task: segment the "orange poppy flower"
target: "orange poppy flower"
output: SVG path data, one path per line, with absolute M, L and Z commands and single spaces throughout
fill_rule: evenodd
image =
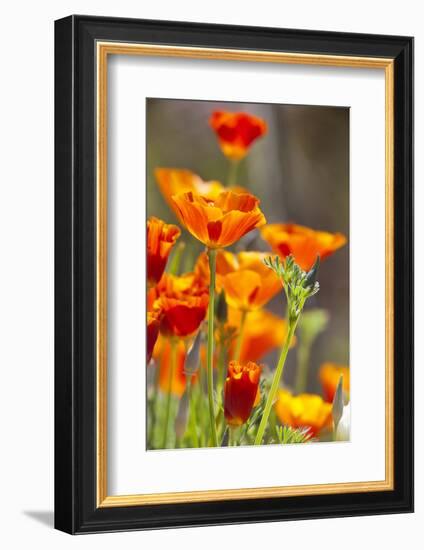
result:
M 176 347 L 175 366 L 172 381 L 170 381 L 172 353 L 170 340 L 164 336 L 160 335 L 155 348 L 153 356 L 159 369 L 159 387 L 163 393 L 168 393 L 169 389 L 173 395 L 180 397 L 183 395 L 186 384 L 186 376 L 184 371 L 184 367 L 186 356 L 186 349 L 183 339 L 175 342 Z
M 149 312 L 148 310 L 147 315 L 147 363 L 149 363 L 158 337 L 160 325 L 160 316 L 159 312 Z
M 332 403 L 341 375 L 343 375 L 343 390 L 346 395 L 349 395 L 350 387 L 350 372 L 349 367 L 327 362 L 322 364 L 319 370 L 319 379 L 323 388 L 324 397 L 328 402 Z
M 287 322 L 266 310 L 256 310 L 249 313 L 244 324 L 243 335 L 240 352 L 240 361 L 243 363 L 249 361 L 258 361 L 275 348 L 281 348 L 287 336 Z M 242 313 L 238 310 L 233 308 L 229 308 L 228 313 L 228 325 L 234 327 L 239 327 L 241 322 Z M 235 349 L 235 342 L 233 342 L 230 349 L 230 357 L 232 357 Z M 296 342 L 295 336 L 291 342 L 290 347 L 294 346 Z
M 224 388 L 224 413 L 227 423 L 232 426 L 240 426 L 246 422 L 250 415 L 256 400 L 258 392 L 261 367 L 252 362 L 242 365 L 235 361 L 230 361 Z
M 156 168 L 155 175 L 160 191 L 170 207 L 174 210 L 179 218 L 179 212 L 171 196 L 190 191 L 194 193 L 202 195 L 209 199 L 213 200 L 224 190 L 224 186 L 219 181 L 205 181 L 198 175 L 186 169 L 166 168 Z
M 233 272 L 225 274 L 222 278 L 222 282 L 227 302 L 230 307 L 246 311 L 251 311 L 256 310 L 262 307 L 281 290 L 282 286 L 279 277 L 262 262 L 266 258 L 268 254 L 250 251 L 248 252 L 241 252 L 236 256 L 237 262 L 237 267 Z
M 277 400 L 275 406 L 275 411 L 277 416 L 282 424 L 290 426 L 293 428 L 308 428 L 314 438 L 323 428 L 331 427 L 332 423 L 332 405 L 324 401 L 321 396 L 313 394 L 301 394 L 297 396 L 293 396 L 289 391 L 283 390 L 279 390 Z
M 208 290 L 202 281 L 196 277 L 193 273 L 177 276 L 170 275 L 165 273 L 158 284 L 154 289 L 156 298 L 153 302 L 153 309 L 156 310 L 160 309 L 162 313 L 160 330 L 164 335 L 183 337 L 191 335 L 197 330 L 205 317 L 208 306 L 209 298 Z M 149 296 L 147 301 L 152 302 L 151 296 Z
M 264 253 L 251 251 L 235 254 L 221 250 L 216 255 L 216 288 L 219 293 L 224 288 L 227 304 L 231 307 L 247 311 L 252 311 L 260 308 L 264 305 L 276 294 L 281 290 L 281 282 L 277 275 L 264 264 L 263 260 L 268 256 Z M 209 284 L 209 267 L 207 255 L 203 252 L 197 260 L 194 271 Z
M 346 237 L 340 233 L 331 233 L 322 231 L 318 231 L 299 225 L 289 223 L 287 224 L 271 224 L 266 226 L 261 229 L 262 238 L 271 246 L 276 253 L 280 255 L 283 259 L 290 255 L 292 255 L 299 266 L 305 271 L 310 271 L 318 255 L 322 261 L 340 248 L 347 242 Z
M 174 225 L 169 225 L 159 219 L 154 217 L 150 217 L 147 222 L 147 277 L 149 285 L 154 285 L 160 280 L 165 269 L 168 258 L 172 248 L 181 233 L 179 228 Z
M 266 223 L 265 217 L 259 207 L 259 199 L 248 193 L 239 194 L 232 191 L 224 191 L 219 194 L 214 201 L 206 197 L 189 192 L 172 196 L 182 221 L 190 233 L 209 248 L 215 249 L 229 246 L 253 229 Z
M 266 122 L 261 118 L 242 112 L 236 113 L 219 111 L 215 111 L 210 118 L 209 122 L 211 127 L 216 133 L 222 152 L 228 157 L 233 160 L 239 160 L 243 158 L 254 141 L 265 134 L 267 130 Z

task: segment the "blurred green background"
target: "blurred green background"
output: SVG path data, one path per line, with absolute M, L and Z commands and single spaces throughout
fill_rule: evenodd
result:
M 320 364 L 327 361 L 349 365 L 349 110 L 343 107 L 233 103 L 149 98 L 147 102 L 147 216 L 155 215 L 170 223 L 177 223 L 176 217 L 161 196 L 154 177 L 155 168 L 160 167 L 189 169 L 207 180 L 218 180 L 226 184 L 230 162 L 221 152 L 215 135 L 207 121 L 214 110 L 242 111 L 262 117 L 268 124 L 268 133 L 255 142 L 238 169 L 238 184 L 248 189 L 260 198 L 262 210 L 269 223 L 292 222 L 308 226 L 314 229 L 343 233 L 348 238 L 348 243 L 321 264 L 319 279 L 321 291 L 309 301 L 304 310 L 317 307 L 326 309 L 330 315 L 328 327 L 317 339 L 312 350 L 308 381 L 308 391 L 321 392 L 316 373 Z M 288 354 L 283 381 L 288 385 L 294 384 L 296 361 L 296 350 Z M 285 315 L 285 302 L 282 294 L 274 298 L 266 308 L 281 316 Z M 202 247 L 186 234 L 191 243 L 192 256 L 187 252 L 185 259 L 185 268 L 190 269 L 194 254 L 201 251 Z M 249 245 L 250 250 L 270 250 L 258 234 Z M 263 362 L 273 368 L 279 355 L 276 351 L 264 358 Z

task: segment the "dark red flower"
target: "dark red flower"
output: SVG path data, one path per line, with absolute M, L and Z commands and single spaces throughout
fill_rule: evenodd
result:
M 250 415 L 258 394 L 259 380 L 261 371 L 261 367 L 254 363 L 249 361 L 246 365 L 242 365 L 235 361 L 231 361 L 229 365 L 228 372 L 224 388 L 224 413 L 227 423 L 232 426 L 240 426 L 246 422 Z
M 147 315 L 147 363 L 149 363 L 151 358 L 156 341 L 159 333 L 160 323 L 160 314 L 157 312 L 149 312 L 148 310 Z

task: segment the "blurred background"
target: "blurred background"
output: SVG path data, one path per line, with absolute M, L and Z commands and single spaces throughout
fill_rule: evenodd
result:
M 267 134 L 255 142 L 246 157 L 240 163 L 237 183 L 257 195 L 268 223 L 293 222 L 319 230 L 343 233 L 348 238 L 348 243 L 321 264 L 319 276 L 321 291 L 309 301 L 305 310 L 318 307 L 327 310 L 329 317 L 327 329 L 318 337 L 312 348 L 307 389 L 320 394 L 320 386 L 317 376 L 318 367 L 327 360 L 349 366 L 349 109 L 340 107 L 237 103 L 163 99 L 147 99 L 147 216 L 155 215 L 170 223 L 178 223 L 174 214 L 164 200 L 155 181 L 154 170 L 159 167 L 189 169 L 206 180 L 217 180 L 225 184 L 228 177 L 229 160 L 222 154 L 215 135 L 207 121 L 214 110 L 243 111 L 263 118 L 268 126 Z M 182 237 L 191 243 L 183 259 L 185 271 L 191 270 L 195 257 L 203 248 L 187 233 Z M 284 384 L 294 384 L 296 353 L 295 349 L 289 354 L 284 373 Z M 281 317 L 285 316 L 285 300 L 280 293 L 265 307 Z M 252 250 L 271 250 L 256 232 L 256 237 L 247 247 Z M 267 355 L 262 363 L 276 365 L 279 351 Z

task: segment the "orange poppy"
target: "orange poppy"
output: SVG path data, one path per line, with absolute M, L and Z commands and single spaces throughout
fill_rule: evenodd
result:
M 184 392 L 186 384 L 186 376 L 184 371 L 184 367 L 186 356 L 186 348 L 183 340 L 176 341 L 175 360 L 175 366 L 172 380 L 170 382 L 172 353 L 171 343 L 170 339 L 160 335 L 154 350 L 154 355 L 157 366 L 159 369 L 159 386 L 162 392 L 166 393 L 170 390 L 172 394 L 178 397 L 182 396 Z
M 224 191 L 219 194 L 214 201 L 206 197 L 189 192 L 172 196 L 182 221 L 190 233 L 209 248 L 215 249 L 230 246 L 254 228 L 262 226 L 266 223 L 265 217 L 259 207 L 259 199 L 248 193 L 239 194 L 232 191 Z
M 304 270 L 307 271 L 311 269 L 318 255 L 322 261 L 340 248 L 347 242 L 346 237 L 340 233 L 332 233 L 321 231 L 316 231 L 307 227 L 290 223 L 285 224 L 271 224 L 266 226 L 261 229 L 262 238 L 271 246 L 276 253 L 280 255 L 283 259 L 292 254 L 297 264 Z
M 230 361 L 224 388 L 224 413 L 227 423 L 232 426 L 240 426 L 246 422 L 249 417 L 257 399 L 261 369 L 256 363 L 250 362 L 244 365 L 234 361 Z
M 251 311 L 256 310 L 262 307 L 281 290 L 282 286 L 279 277 L 262 262 L 268 256 L 263 253 L 250 251 L 248 252 L 240 252 L 237 256 L 237 268 L 233 272 L 225 274 L 222 278 L 222 282 L 228 306 L 245 311 Z
M 294 396 L 288 391 L 280 389 L 275 406 L 275 411 L 277 416 L 282 424 L 290 426 L 293 428 L 308 428 L 313 437 L 317 435 L 322 429 L 332 427 L 332 405 L 324 401 L 321 396 L 314 394 L 301 394 Z
M 332 403 L 341 375 L 343 375 L 343 390 L 346 395 L 349 395 L 350 387 L 350 372 L 349 367 L 327 362 L 322 364 L 319 370 L 319 379 L 323 388 L 324 397 L 328 402 Z
M 179 212 L 172 199 L 173 195 L 191 191 L 213 200 L 224 190 L 224 186 L 219 181 L 205 181 L 199 176 L 189 170 L 172 168 L 156 168 L 155 175 L 160 191 L 170 207 L 174 210 L 179 218 Z
M 243 362 L 260 360 L 268 353 L 276 348 L 281 348 L 287 336 L 287 322 L 268 311 L 260 309 L 249 313 L 244 324 L 243 335 L 240 352 L 240 361 Z M 241 322 L 242 313 L 238 310 L 233 308 L 229 308 L 228 313 L 228 325 L 234 327 L 239 327 Z M 230 357 L 233 357 L 235 346 L 235 342 L 233 342 L 230 349 Z M 294 346 L 297 341 L 293 337 L 290 347 Z
M 222 151 L 226 156 L 233 160 L 239 160 L 243 158 L 254 141 L 265 134 L 267 130 L 267 124 L 263 119 L 246 113 L 240 112 L 236 113 L 220 111 L 215 111 L 210 118 L 209 123 L 216 134 Z
M 281 282 L 277 275 L 262 262 L 268 255 L 264 253 L 251 251 L 235 254 L 221 250 L 216 255 L 216 288 L 219 293 L 224 288 L 227 304 L 231 307 L 247 311 L 252 311 L 260 308 L 264 305 L 276 294 L 281 290 Z M 202 253 L 197 260 L 194 271 L 209 284 L 209 267 L 207 254 Z
M 155 217 L 150 217 L 147 222 L 147 277 L 149 285 L 153 285 L 159 282 L 165 269 L 168 258 L 172 248 L 181 233 L 179 228 L 174 225 L 169 225 Z
M 160 316 L 159 312 L 149 312 L 148 310 L 147 315 L 147 363 L 149 363 L 157 340 L 159 332 L 160 324 Z
M 148 301 L 153 304 L 153 310 L 161 310 L 162 313 L 160 331 L 165 335 L 183 337 L 191 335 L 197 330 L 205 317 L 208 306 L 209 298 L 208 290 L 204 283 L 192 273 L 187 274 L 180 276 L 176 276 L 165 273 L 156 287 L 153 289 L 156 299 L 152 300 L 152 295 L 148 296 Z

